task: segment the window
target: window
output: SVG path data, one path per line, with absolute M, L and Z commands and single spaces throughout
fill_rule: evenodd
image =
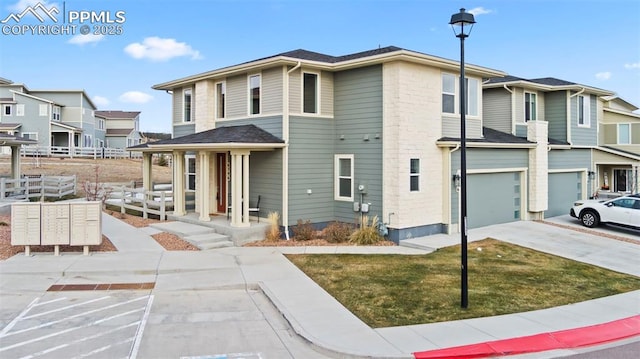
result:
M 456 77 L 452 75 L 448 74 L 443 74 L 442 79 L 442 113 L 455 113 L 455 83 Z
M 36 132 L 25 132 L 21 134 L 22 137 L 33 140 L 38 140 L 38 133 Z
M 226 89 L 226 85 L 223 81 L 222 83 L 217 83 L 216 86 L 216 117 L 219 118 L 225 118 L 225 103 Z
M 459 99 L 456 98 L 456 80 L 459 78 L 450 74 L 442 74 L 442 112 L 453 114 L 459 113 Z M 478 116 L 479 98 L 479 83 L 477 79 L 470 78 L 466 78 L 465 83 L 466 114 L 474 116 Z
M 630 124 L 618 124 L 618 134 L 617 143 L 620 144 L 629 144 L 631 143 L 630 132 Z
M 352 155 L 335 155 L 335 200 L 346 201 L 353 201 L 353 190 L 354 156 Z
M 192 114 L 193 110 L 192 101 L 192 88 L 188 88 L 183 90 L 183 122 L 191 122 L 192 120 Z
M 17 104 L 16 107 L 16 116 L 24 116 L 25 106 L 24 104 Z
M 105 127 L 105 120 L 103 119 L 98 119 L 98 129 L 103 130 Z
M 313 73 L 303 73 L 303 113 L 318 113 L 318 75 Z
M 12 116 L 12 105 L 3 105 L 3 109 L 2 114 L 6 116 Z
M 260 114 L 261 82 L 261 75 L 253 75 L 249 77 L 249 87 L 250 111 L 249 113 L 253 115 L 256 114 Z
M 419 191 L 420 166 L 420 160 L 418 159 L 410 159 L 410 191 L 414 192 L 415 191 Z
M 48 111 L 49 105 L 47 104 L 40 104 L 39 107 L 39 115 L 42 116 L 48 116 Z
M 632 170 L 628 169 L 614 169 L 614 186 L 613 190 L 616 192 L 629 192 L 632 190 L 633 184 Z
M 525 104 L 525 121 L 534 121 L 536 120 L 537 102 L 537 95 L 533 93 L 531 93 L 525 92 L 524 96 Z
M 104 146 L 104 141 L 100 139 L 96 139 L 96 147 L 99 148 L 103 148 Z
M 577 112 L 578 120 L 578 126 L 590 127 L 590 98 L 587 96 L 583 96 L 581 95 L 577 97 L 578 103 L 578 114 Z
M 185 175 L 186 190 L 194 191 L 196 188 L 196 163 L 194 155 L 186 155 L 185 158 L 186 163 L 185 170 L 186 170 Z
M 85 134 L 83 138 L 83 147 L 92 147 L 93 143 L 92 138 L 92 136 L 88 134 Z
M 52 111 L 52 120 L 56 121 L 60 121 L 60 114 L 61 110 L 60 106 L 53 106 Z

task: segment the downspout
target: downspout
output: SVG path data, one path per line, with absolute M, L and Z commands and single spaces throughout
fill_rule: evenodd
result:
M 288 190 L 289 188 L 288 183 L 289 169 L 288 167 L 289 163 L 288 159 L 289 131 L 289 75 L 301 67 L 301 60 L 296 65 L 285 73 L 285 77 L 283 93 L 283 139 L 285 142 L 285 146 L 283 149 L 283 172 L 282 195 L 282 220 L 285 236 L 287 240 L 290 240 L 288 216 Z M 286 71 L 286 66 L 282 68 Z
M 572 122 L 571 113 L 571 98 L 575 97 L 581 94 L 585 91 L 585 90 L 584 86 L 581 90 L 572 95 L 569 95 L 568 99 L 567 100 L 567 142 L 572 146 L 573 144 L 571 138 L 572 138 L 571 133 L 571 120 Z

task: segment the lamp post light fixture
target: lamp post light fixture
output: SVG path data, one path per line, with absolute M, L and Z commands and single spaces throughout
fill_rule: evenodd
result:
M 461 121 L 460 126 L 460 142 L 461 156 L 460 185 L 461 213 L 460 219 L 461 243 L 461 308 L 468 308 L 468 279 L 467 256 L 467 180 L 466 157 L 466 86 L 464 59 L 464 40 L 469 36 L 475 22 L 473 14 L 466 12 L 464 8 L 461 8 L 459 13 L 453 14 L 449 23 L 454 31 L 455 36 L 460 39 L 460 54 L 461 58 L 460 63 L 460 117 Z

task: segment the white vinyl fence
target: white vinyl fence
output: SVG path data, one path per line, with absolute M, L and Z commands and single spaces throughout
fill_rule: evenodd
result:
M 121 148 L 102 148 L 86 147 L 42 146 L 21 146 L 21 156 L 38 157 L 58 157 L 81 158 L 91 158 L 95 159 L 100 158 L 142 158 L 142 152 L 131 152 Z
M 126 186 L 113 186 L 108 189 L 109 198 L 107 203 L 120 207 L 121 213 L 125 213 L 126 209 L 137 211 L 142 213 L 144 218 L 148 218 L 149 214 L 157 215 L 162 221 L 166 220 L 168 212 L 173 210 L 173 192 L 170 190 L 161 190 L 158 188 L 166 188 L 166 185 L 156 185 L 156 190 L 150 191 L 143 188 L 137 188 Z
M 77 181 L 76 176 L 47 176 L 39 175 L 37 176 L 25 176 L 19 179 L 0 178 L 0 200 L 8 198 L 18 200 L 23 200 L 33 198 L 38 198 L 42 199 L 49 198 L 61 198 L 68 195 L 76 195 Z

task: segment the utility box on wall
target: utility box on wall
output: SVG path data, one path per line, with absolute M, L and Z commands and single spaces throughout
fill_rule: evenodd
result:
M 16 203 L 12 204 L 11 217 L 11 245 L 39 245 L 40 243 L 41 230 L 40 209 L 40 204 L 24 202 L 25 203 Z
M 70 245 L 100 245 L 102 242 L 101 219 L 101 202 L 77 202 L 75 203 L 70 203 L 70 218 L 71 228 Z

